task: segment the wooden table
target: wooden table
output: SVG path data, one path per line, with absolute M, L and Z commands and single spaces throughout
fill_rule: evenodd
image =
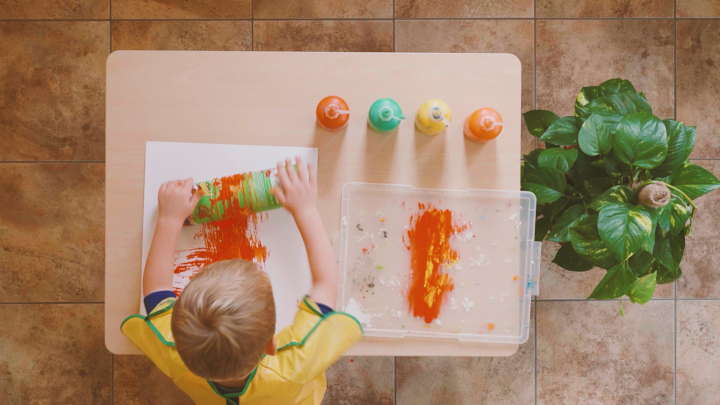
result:
M 422 187 L 453 188 L 520 189 L 521 69 L 519 60 L 511 54 L 352 53 L 115 51 L 107 61 L 106 144 L 106 253 L 105 338 L 107 349 L 116 354 L 136 354 L 140 352 L 119 332 L 122 319 L 139 309 L 144 157 L 145 141 L 167 141 L 270 145 L 311 146 L 319 149 L 319 203 L 324 222 L 335 244 L 338 238 L 341 186 L 351 181 L 410 184 Z M 518 350 L 514 344 L 460 344 L 454 341 L 404 341 L 365 339 L 353 348 L 349 354 L 360 355 L 507 356 Z M 454 111 L 453 121 L 446 134 L 433 137 L 416 133 L 413 122 L 418 105 L 427 98 L 443 98 Z M 461 124 L 474 108 L 493 107 L 504 117 L 505 129 L 498 139 L 482 144 L 464 140 Z M 371 102 L 380 97 L 394 97 L 400 104 L 408 118 L 394 134 L 378 134 L 366 129 L 366 115 Z M 315 126 L 314 109 L 318 99 L 333 94 L 344 97 L 352 110 L 349 126 L 341 133 L 329 133 Z

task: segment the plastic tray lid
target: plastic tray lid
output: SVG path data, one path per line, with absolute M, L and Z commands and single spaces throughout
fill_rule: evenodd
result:
M 404 185 L 361 183 L 348 183 L 343 187 L 341 205 L 340 253 L 341 287 L 339 307 L 357 317 L 363 325 L 367 336 L 386 338 L 452 339 L 469 342 L 524 343 L 529 336 L 531 296 L 538 295 L 541 244 L 533 241 L 537 199 L 533 193 L 522 191 L 467 189 L 461 190 L 416 188 Z

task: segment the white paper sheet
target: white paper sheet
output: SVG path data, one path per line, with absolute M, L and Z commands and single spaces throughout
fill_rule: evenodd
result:
M 317 167 L 317 149 L 313 148 L 165 142 L 146 142 L 143 237 L 143 269 L 154 229 L 157 213 L 157 192 L 163 182 L 191 177 L 197 182 L 233 174 L 272 168 L 278 161 L 297 156 Z M 280 329 L 290 324 L 293 318 L 298 300 L 310 290 L 310 275 L 304 244 L 291 216 L 285 209 L 275 209 L 261 214 L 263 219 L 257 226 L 257 237 L 268 250 L 268 257 L 263 266 L 269 275 L 273 286 L 277 316 L 276 329 Z M 183 228 L 178 243 L 178 251 L 200 246 L 201 242 L 192 238 L 199 226 L 188 226 Z M 142 303 L 139 308 L 144 311 Z

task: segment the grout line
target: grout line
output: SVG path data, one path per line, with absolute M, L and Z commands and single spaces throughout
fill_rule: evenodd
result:
M 673 76 L 673 99 L 674 115 L 674 119 L 677 120 L 677 90 L 678 86 L 677 83 L 678 79 L 677 74 L 677 47 L 678 43 L 677 38 L 677 21 L 675 18 L 673 21 Z M 677 4 L 677 0 L 675 0 L 675 14 L 676 12 Z
M 69 304 L 104 304 L 104 301 L 35 301 L 31 302 L 13 301 L 7 302 L 0 302 L 0 305 L 36 305 L 59 304 L 66 305 Z
M 705 301 L 716 302 L 720 302 L 720 297 L 716 298 L 676 298 L 676 301 L 689 302 L 701 302 Z
M 396 52 L 396 47 L 397 49 L 396 42 L 396 17 L 395 4 L 395 0 L 393 0 L 392 3 L 392 11 L 393 31 L 393 52 Z
M 394 389 L 393 396 L 393 405 L 397 405 L 397 356 L 393 356 L 393 391 Z
M 16 160 L 12 161 L 0 161 L 0 164 L 58 164 L 79 163 L 105 163 L 105 160 L 55 160 L 57 161 L 49 160 Z
M 141 22 L 219 22 L 246 21 L 385 21 L 398 20 L 402 21 L 423 20 L 534 20 L 583 21 L 591 21 L 595 20 L 608 21 L 647 21 L 664 20 L 668 21 L 677 20 L 681 21 L 688 20 L 720 20 L 720 17 L 616 17 L 509 17 L 430 17 L 408 18 L 373 17 L 371 18 L 258 18 L 189 18 L 185 19 L 161 18 L 120 18 L 80 19 L 0 19 L 0 22 L 95 22 L 118 21 Z

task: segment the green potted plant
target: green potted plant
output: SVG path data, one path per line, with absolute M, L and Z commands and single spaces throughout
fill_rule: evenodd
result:
M 651 107 L 643 93 L 637 92 L 629 80 L 611 79 L 597 86 L 582 87 L 575 101 L 575 116 L 559 117 L 550 111 L 535 110 L 524 113 L 524 119 L 530 133 L 545 143 L 545 148 L 537 149 L 524 156 L 522 171 L 522 189 L 535 193 L 537 200 L 536 240 L 548 240 L 562 244 L 552 262 L 570 271 L 586 271 L 597 266 L 608 270 L 591 294 L 590 298 L 609 299 L 627 295 L 633 302 L 644 303 L 651 299 L 657 283 L 669 283 L 679 278 L 686 237 L 690 231 L 697 207 L 692 200 L 720 187 L 720 182 L 712 173 L 688 161 L 695 142 L 695 128 L 671 119 L 662 120 L 653 115 Z

